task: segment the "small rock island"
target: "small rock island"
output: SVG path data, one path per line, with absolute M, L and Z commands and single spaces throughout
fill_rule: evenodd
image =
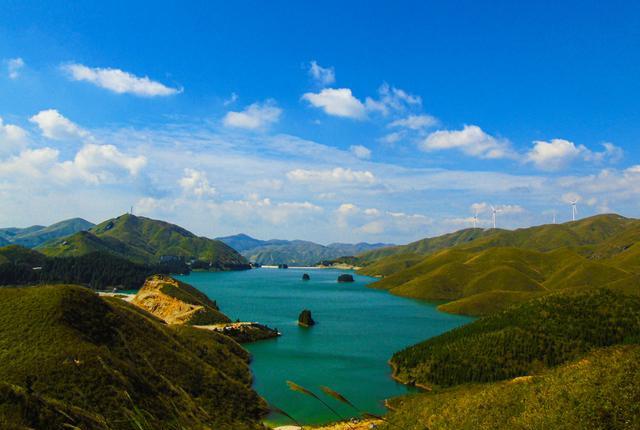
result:
M 350 274 L 342 274 L 338 277 L 337 282 L 341 283 L 345 283 L 354 282 L 354 279 L 352 275 Z
M 310 275 L 306 273 L 304 273 L 302 277 L 303 282 L 304 281 L 306 281 L 310 280 Z
M 311 312 L 310 310 L 304 309 L 300 314 L 298 320 L 298 324 L 301 326 L 306 327 L 310 327 L 316 324 L 312 317 Z

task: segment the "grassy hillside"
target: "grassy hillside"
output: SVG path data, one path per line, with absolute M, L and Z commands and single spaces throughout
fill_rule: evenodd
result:
M 424 254 L 398 254 L 382 258 L 365 267 L 361 273 L 385 276 L 371 287 L 385 289 L 395 294 L 424 300 L 449 302 L 439 307 L 449 312 L 481 316 L 559 289 L 606 285 L 633 280 L 640 272 L 640 246 L 635 245 L 640 237 L 640 225 L 638 221 L 614 215 L 603 215 L 561 225 L 548 225 L 512 231 L 497 231 L 482 237 L 476 237 L 445 249 Z M 464 237 L 470 230 L 463 230 L 458 237 Z M 450 243 L 451 236 L 439 243 Z
M 491 429 L 500 430 L 523 429 L 554 429 L 563 430 L 586 429 L 640 429 L 640 365 L 640 346 L 624 346 L 597 350 L 586 357 L 533 377 L 525 377 L 503 382 L 479 385 L 467 385 L 428 394 L 422 394 L 391 400 L 391 406 L 394 412 L 387 416 L 391 423 L 381 427 L 385 430 L 399 429 L 410 430 L 460 430 Z
M 169 327 L 147 313 L 119 299 L 102 299 L 87 289 L 71 286 L 0 289 L 0 364 L 0 427 L 5 428 L 49 428 L 118 429 L 187 428 L 254 429 L 261 428 L 258 422 L 265 412 L 265 404 L 250 387 L 251 375 L 247 364 L 249 355 L 231 339 L 217 333 L 185 327 Z
M 9 243 L 20 245 L 29 248 L 33 248 L 48 241 L 90 229 L 95 225 L 81 218 L 74 218 L 56 223 L 49 226 L 35 226 L 24 228 L 10 228 L 0 229 L 0 238 L 4 239 Z
M 161 261 L 161 257 L 176 257 L 188 260 L 193 259 L 203 262 L 200 266 L 213 270 L 228 270 L 248 268 L 248 261 L 230 247 L 219 241 L 197 236 L 178 226 L 161 221 L 126 214 L 104 222 L 86 232 L 82 232 L 50 242 L 37 249 L 49 256 L 76 256 L 98 251 L 117 255 L 138 263 L 155 264 Z
M 544 367 L 555 366 L 577 357 L 594 348 L 622 343 L 640 342 L 640 296 L 627 296 L 605 289 L 588 290 L 581 292 L 563 292 L 545 296 L 494 314 L 396 353 L 391 360 L 397 378 L 404 382 L 444 387 L 467 383 L 496 381 L 529 374 Z

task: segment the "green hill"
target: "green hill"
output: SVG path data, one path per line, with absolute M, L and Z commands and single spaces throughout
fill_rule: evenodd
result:
M 49 256 L 76 256 L 99 251 L 121 256 L 137 263 L 152 264 L 173 259 L 198 260 L 198 266 L 212 270 L 226 270 L 245 269 L 249 267 L 247 260 L 231 248 L 220 241 L 197 236 L 181 227 L 161 221 L 126 214 L 117 218 L 106 221 L 92 228 L 88 231 L 79 233 L 44 244 L 36 249 Z
M 388 290 L 394 294 L 425 300 L 450 302 L 439 306 L 444 311 L 480 316 L 503 309 L 510 305 L 559 289 L 607 285 L 634 279 L 640 272 L 640 247 L 636 241 L 640 236 L 640 222 L 615 215 L 602 215 L 560 225 L 548 225 L 510 231 L 499 230 L 481 237 L 468 236 L 473 230 L 465 230 L 436 243 L 459 243 L 439 251 L 433 246 L 424 254 L 394 254 L 372 262 L 360 271 L 364 274 L 385 276 L 370 287 Z M 464 237 L 469 239 L 461 242 L 453 239 Z
M 501 430 L 524 429 L 552 429 L 563 430 L 586 429 L 640 429 L 640 348 L 636 345 L 599 349 L 581 359 L 535 376 L 488 384 L 466 385 L 432 393 L 414 395 L 390 400 L 392 411 L 387 417 L 389 424 L 380 426 L 384 430 L 400 429 L 409 430 L 461 430 L 490 429 Z
M 33 226 L 25 228 L 8 228 L 0 229 L 0 246 L 2 246 L 2 238 L 8 245 L 9 243 L 23 246 L 29 248 L 33 248 L 48 241 L 67 236 L 78 232 L 87 230 L 95 225 L 81 218 L 74 218 L 56 223 L 49 226 Z
M 446 387 L 465 383 L 496 381 L 529 374 L 545 367 L 555 366 L 576 358 L 594 348 L 623 343 L 640 342 L 640 296 L 627 296 L 604 288 L 579 292 L 565 291 L 535 299 L 493 314 L 394 354 L 391 361 L 396 376 L 400 381 L 422 385 Z
M 119 299 L 104 299 L 84 288 L 72 286 L 0 288 L 0 382 L 0 428 L 11 428 L 156 429 L 212 428 L 221 429 L 261 429 L 260 420 L 266 411 L 266 405 L 251 388 L 251 374 L 248 367 L 249 354 L 231 339 L 217 333 L 184 326 L 167 326 L 151 315 Z

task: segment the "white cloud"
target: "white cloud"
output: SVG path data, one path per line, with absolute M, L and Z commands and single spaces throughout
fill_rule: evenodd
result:
M 335 81 L 335 71 L 333 67 L 325 68 L 321 66 L 315 61 L 311 61 L 309 65 L 309 73 L 312 78 L 320 85 L 325 86 L 333 84 Z
M 378 139 L 380 142 L 391 145 L 396 143 L 404 138 L 405 134 L 402 132 L 392 132 Z
M 59 151 L 51 148 L 42 148 L 38 149 L 27 149 L 21 152 L 19 155 L 13 156 L 7 160 L 0 163 L 0 177 L 4 176 L 16 179 L 21 178 L 34 179 L 46 177 L 50 169 L 54 166 L 58 159 Z
M 279 121 L 282 110 L 276 106 L 275 101 L 269 100 L 264 103 L 254 103 L 248 106 L 244 111 L 238 112 L 231 111 L 226 114 L 223 120 L 223 124 L 227 127 L 248 129 L 251 130 L 261 129 Z
M 366 109 L 362 102 L 352 95 L 352 91 L 347 88 L 340 88 L 336 89 L 330 88 L 326 88 L 317 93 L 306 93 L 301 97 L 315 107 L 323 109 L 326 114 L 334 116 L 356 119 L 366 119 Z
M 509 142 L 506 140 L 496 138 L 484 132 L 480 127 L 473 125 L 465 125 L 462 130 L 441 130 L 433 132 L 424 140 L 420 143 L 420 148 L 426 151 L 457 149 L 461 151 L 467 155 L 485 159 L 493 159 L 514 157 Z
M 322 208 L 310 202 L 274 202 L 269 198 L 261 198 L 256 193 L 243 200 L 229 200 L 210 204 L 211 209 L 216 212 L 224 214 L 247 223 L 256 223 L 256 217 L 274 225 L 281 225 L 293 219 L 304 219 L 307 223 L 310 216 L 324 212 Z
M 184 171 L 184 176 L 179 180 L 179 184 L 185 193 L 193 195 L 197 197 L 209 197 L 216 194 L 215 188 L 210 185 L 208 178 L 205 172 L 196 170 L 187 167 Z
M 364 103 L 354 96 L 350 88 L 326 88 L 317 93 L 305 93 L 301 99 L 308 101 L 312 106 L 323 109 L 328 115 L 351 118 L 360 120 L 366 119 L 369 113 L 378 113 L 385 116 L 394 111 L 402 112 L 409 107 L 421 105 L 422 101 L 420 97 L 412 95 L 398 88 L 392 87 L 385 83 L 378 90 L 379 95 L 378 99 L 367 97 Z
M 375 177 L 373 173 L 369 171 L 360 171 L 338 167 L 331 170 L 310 170 L 298 169 L 287 172 L 287 177 L 290 181 L 302 183 L 323 184 L 341 184 L 356 183 L 371 184 L 375 182 Z
M 69 64 L 61 66 L 63 70 L 67 72 L 72 79 L 76 81 L 85 81 L 118 94 L 123 94 L 127 93 L 139 96 L 145 97 L 168 96 L 181 93 L 182 89 L 171 88 L 159 82 L 151 80 L 147 77 L 139 77 L 119 69 L 109 68 L 93 68 L 80 64 Z
M 438 119 L 430 115 L 424 114 L 418 115 L 410 115 L 406 118 L 400 119 L 394 121 L 389 124 L 390 127 L 398 127 L 407 128 L 413 130 L 420 130 L 422 129 L 436 126 L 439 122 Z
M 71 121 L 54 109 L 42 110 L 37 114 L 31 117 L 30 121 L 36 124 L 39 128 L 44 136 L 50 139 L 57 140 L 61 140 L 82 138 L 86 138 L 90 136 L 88 132 Z
M 8 77 L 11 79 L 17 79 L 19 76 L 22 69 L 25 65 L 24 59 L 17 57 L 19 58 L 15 58 L 7 60 L 7 65 Z
M 534 141 L 534 147 L 525 155 L 525 161 L 532 163 L 540 170 L 551 171 L 559 170 L 576 160 L 580 160 L 599 163 L 606 161 L 617 162 L 622 156 L 622 150 L 618 147 L 608 142 L 603 144 L 604 150 L 600 152 L 593 152 L 583 145 L 576 145 L 572 142 L 564 139 L 553 139 L 549 142 L 543 141 Z
M 121 152 L 113 145 L 108 145 L 86 144 L 78 151 L 73 160 L 62 162 L 54 174 L 65 180 L 81 179 L 94 184 L 118 182 L 123 172 L 127 173 L 132 176 L 136 176 L 147 163 L 146 157 L 142 156 L 129 156 Z
M 13 153 L 22 149 L 27 145 L 28 134 L 25 130 L 18 126 L 10 124 L 4 124 L 2 117 L 0 117 L 0 156 Z
M 361 159 L 369 159 L 371 156 L 371 150 L 364 146 L 360 145 L 354 145 L 350 146 L 350 148 L 351 153 L 352 153 L 357 157 Z
M 486 212 L 489 213 L 491 212 L 491 207 L 493 206 L 496 210 L 502 214 L 518 214 L 526 212 L 522 206 L 514 204 L 499 204 L 493 205 L 486 202 L 481 202 L 477 203 L 474 203 L 470 206 L 471 212 L 481 214 Z

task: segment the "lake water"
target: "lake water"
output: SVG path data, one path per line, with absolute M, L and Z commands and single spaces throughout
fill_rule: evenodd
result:
M 354 274 L 355 283 L 339 284 L 335 281 L 339 274 L 347 272 L 334 270 L 270 269 L 261 268 L 248 271 L 219 273 L 197 272 L 179 278 L 202 291 L 218 303 L 222 311 L 234 320 L 256 321 L 278 329 L 283 335 L 278 338 L 245 345 L 253 356 L 252 369 L 255 376 L 255 389 L 271 404 L 284 410 L 304 424 L 318 424 L 337 420 L 335 416 L 318 402 L 301 394 L 288 389 L 286 381 L 291 380 L 321 395 L 320 385 L 328 386 L 344 395 L 358 407 L 372 413 L 384 413 L 383 399 L 407 393 L 408 388 L 392 380 L 387 362 L 394 352 L 469 322 L 470 318 L 441 313 L 432 305 L 396 296 L 365 287 L 375 279 Z M 310 309 L 317 325 L 310 329 L 297 326 L 297 318 L 302 309 Z M 356 415 L 352 410 L 330 398 L 326 401 L 344 416 Z M 287 418 L 273 414 L 267 421 L 276 424 L 290 423 Z M 310 273 L 311 281 L 301 281 L 303 273 Z

